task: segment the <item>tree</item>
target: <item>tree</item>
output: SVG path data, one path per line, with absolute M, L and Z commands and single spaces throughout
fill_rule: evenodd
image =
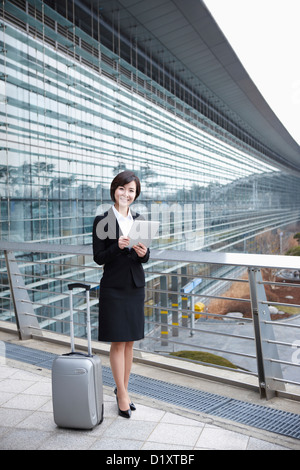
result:
M 298 244 L 300 244 L 300 232 L 299 232 L 295 234 L 293 238 L 297 240 Z

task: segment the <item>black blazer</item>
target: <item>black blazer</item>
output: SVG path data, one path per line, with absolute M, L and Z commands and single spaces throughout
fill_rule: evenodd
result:
M 101 287 L 123 288 L 130 277 L 136 287 L 141 287 L 145 286 L 145 276 L 142 264 L 148 261 L 150 253 L 149 249 L 143 258 L 139 257 L 133 249 L 124 248 L 120 249 L 118 245 L 118 238 L 122 233 L 112 208 L 110 208 L 106 213 L 95 218 L 93 226 L 93 259 L 99 265 L 104 265 L 103 276 L 100 283 Z M 132 212 L 133 219 L 142 217 L 138 214 Z

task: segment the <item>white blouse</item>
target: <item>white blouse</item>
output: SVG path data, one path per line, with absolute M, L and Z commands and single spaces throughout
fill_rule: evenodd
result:
M 115 207 L 113 205 L 113 210 L 119 224 L 121 230 L 124 236 L 127 236 L 133 224 L 133 218 L 130 210 L 129 208 L 128 215 L 125 217 L 117 211 Z

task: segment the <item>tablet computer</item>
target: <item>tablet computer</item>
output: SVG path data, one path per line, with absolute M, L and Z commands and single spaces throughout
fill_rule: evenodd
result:
M 152 240 L 156 235 L 158 231 L 159 225 L 159 221 L 150 221 L 135 219 L 128 235 L 130 239 L 128 249 L 140 242 L 144 244 L 148 248 Z

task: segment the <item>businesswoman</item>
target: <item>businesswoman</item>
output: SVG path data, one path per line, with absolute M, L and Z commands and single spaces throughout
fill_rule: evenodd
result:
M 99 341 L 111 342 L 110 355 L 110 363 L 116 386 L 115 392 L 120 416 L 129 418 L 135 406 L 130 400 L 128 393 L 128 385 L 133 356 L 133 345 L 135 341 L 144 338 L 144 296 L 145 277 L 142 264 L 149 260 L 149 250 L 141 243 L 137 243 L 130 250 L 128 233 L 134 221 L 140 215 L 130 210 L 130 206 L 139 196 L 141 188 L 139 179 L 132 171 L 124 171 L 116 176 L 111 183 L 110 194 L 114 205 L 105 213 L 95 218 L 93 228 L 93 249 L 94 261 L 100 265 L 104 265 L 103 276 L 100 283 L 99 312 Z

